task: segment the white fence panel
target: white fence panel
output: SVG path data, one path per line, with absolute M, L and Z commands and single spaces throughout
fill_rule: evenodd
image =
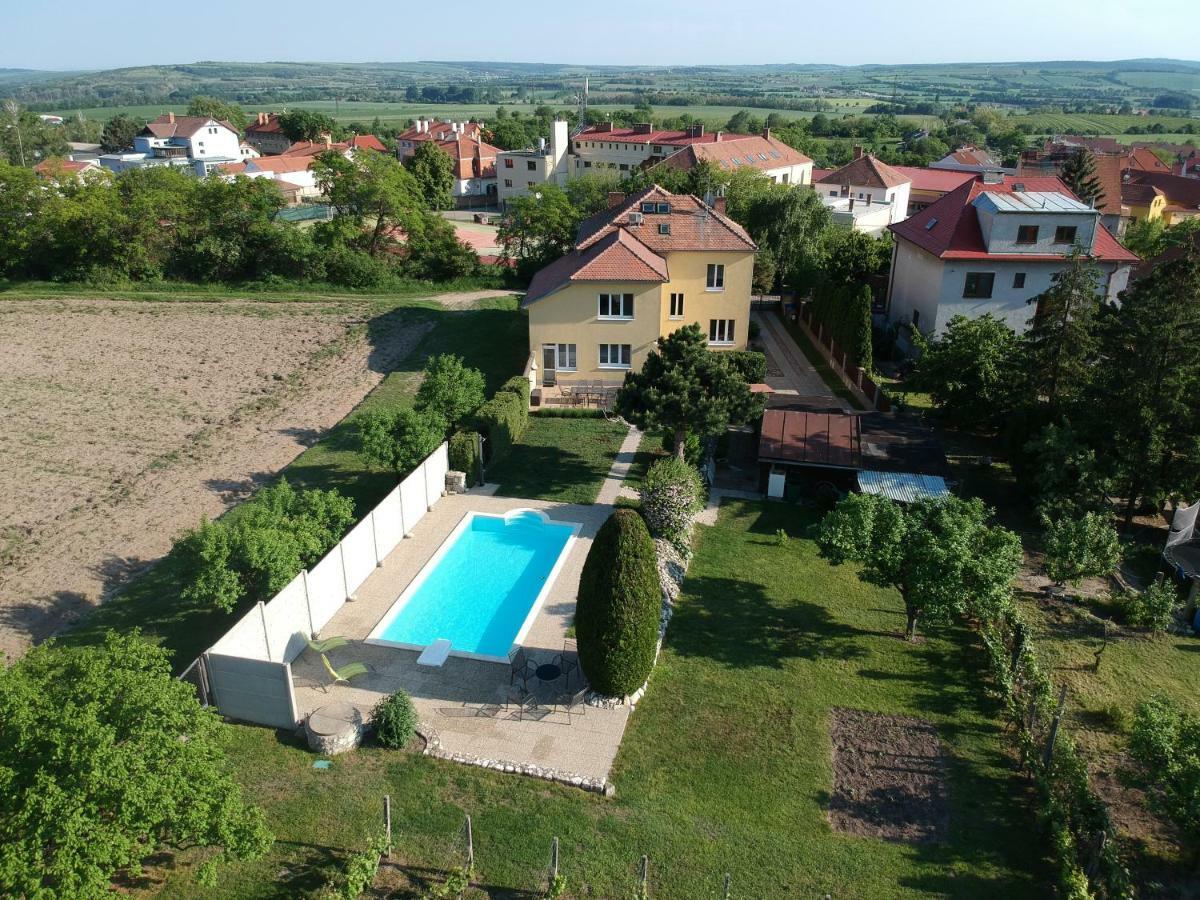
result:
M 376 545 L 380 561 L 385 559 L 400 542 L 404 535 L 404 529 L 399 486 L 386 496 L 372 513 L 374 524 Z
M 374 537 L 371 517 L 367 516 L 341 540 L 341 544 L 348 591 L 351 596 L 374 570 L 377 564 L 374 542 Z
M 290 663 L 302 652 L 306 645 L 305 639 L 311 634 L 304 573 L 301 573 L 272 599 L 264 608 L 264 617 L 268 644 L 273 661 Z
M 446 476 L 449 470 L 448 455 L 448 445 L 444 443 L 426 459 L 422 466 L 425 470 L 425 474 L 427 507 L 433 507 L 444 492 Z
M 400 494 L 405 535 L 410 534 L 417 523 L 429 509 L 424 484 L 424 473 L 422 468 L 418 468 L 400 483 Z
M 210 651 L 205 656 L 215 704 L 223 716 L 278 728 L 294 728 L 298 720 L 289 664 L 229 656 Z
M 344 603 L 347 597 L 340 553 L 339 548 L 335 547 L 308 574 L 308 598 L 313 628 L 319 633 Z
M 270 659 L 263 626 L 262 613 L 257 604 L 232 627 L 210 648 L 212 652 L 237 657 L 267 661 Z

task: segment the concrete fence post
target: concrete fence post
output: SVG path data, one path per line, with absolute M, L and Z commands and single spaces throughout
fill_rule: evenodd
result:
M 317 632 L 311 607 L 311 603 L 308 582 L 308 569 L 302 569 L 301 576 L 305 602 L 305 606 L 308 619 L 309 629 L 309 636 L 315 639 Z
M 267 655 L 267 660 L 273 662 L 275 661 L 270 642 L 270 637 L 265 614 L 265 604 L 261 601 L 257 601 L 257 607 L 260 614 L 260 618 Z
M 374 552 L 376 559 L 376 567 L 382 566 L 383 562 L 380 552 L 377 537 L 377 532 L 375 522 L 375 509 L 369 515 L 370 527 Z
M 344 591 L 344 596 L 348 602 L 354 599 L 351 594 L 348 583 L 347 570 L 344 549 L 344 541 L 339 541 L 338 546 L 338 550 L 341 567 L 342 578 Z

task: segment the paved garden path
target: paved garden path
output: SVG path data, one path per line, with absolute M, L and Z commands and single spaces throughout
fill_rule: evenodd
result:
M 844 406 L 844 402 L 835 395 L 798 346 L 775 315 L 752 312 L 751 319 L 759 324 L 761 338 L 766 350 L 768 366 L 766 381 L 776 395 L 789 395 L 813 398 L 828 399 L 831 405 Z
M 600 489 L 596 503 L 610 505 L 614 504 L 621 492 L 623 482 L 628 474 L 641 440 L 642 433 L 636 426 L 631 426 Z

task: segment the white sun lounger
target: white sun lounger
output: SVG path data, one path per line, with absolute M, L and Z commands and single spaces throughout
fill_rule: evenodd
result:
M 417 665 L 432 667 L 441 667 L 448 657 L 451 649 L 451 641 L 447 639 L 438 639 L 426 647 L 417 659 Z

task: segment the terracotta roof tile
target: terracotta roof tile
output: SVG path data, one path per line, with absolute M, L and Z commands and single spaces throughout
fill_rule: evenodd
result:
M 894 234 L 942 259 L 1005 259 L 1010 257 L 1020 260 L 1060 260 L 1062 255 L 1019 254 L 1003 255 L 987 253 L 973 201 L 982 193 L 1011 193 L 1015 184 L 1023 184 L 1028 192 L 1060 193 L 1074 199 L 1073 194 L 1057 176 L 1004 176 L 1003 182 L 985 185 L 981 177 L 974 178 L 903 221 L 888 227 Z M 1121 262 L 1136 262 L 1139 258 L 1122 246 L 1103 225 L 1098 223 L 1091 255 L 1093 259 Z
M 617 228 L 587 247 L 575 250 L 537 272 L 531 282 L 522 305 L 527 305 L 564 287 L 569 283 L 582 281 L 619 282 L 664 282 L 668 280 L 667 262 L 623 228 Z
M 625 199 L 620 203 L 597 213 L 580 223 L 576 245 L 582 249 L 615 227 L 626 228 L 648 247 L 661 254 L 673 251 L 706 250 L 752 251 L 757 249 L 753 241 L 741 226 L 693 196 L 672 194 L 659 186 L 653 185 Z M 642 212 L 643 202 L 655 202 L 655 212 Z M 670 212 L 658 213 L 658 203 L 667 203 Z M 640 213 L 642 224 L 632 224 L 632 213 Z M 669 233 L 660 233 L 659 225 L 669 225 Z
M 860 157 L 824 176 L 817 183 L 888 188 L 911 182 L 909 178 L 899 171 L 869 154 Z
M 383 153 L 387 152 L 386 146 L 375 136 L 370 134 L 352 136 L 348 143 L 349 146 L 354 149 L 368 149 Z
M 1150 185 L 1160 190 L 1166 197 L 1169 204 L 1181 209 L 1194 210 L 1200 209 L 1200 179 L 1186 177 L 1168 173 L 1135 171 L 1131 170 L 1129 174 L 1129 182 Z
M 912 191 L 938 191 L 946 193 L 977 177 L 977 173 L 958 170 L 936 169 L 924 167 L 896 166 L 892 169 L 911 180 Z
M 719 142 L 705 143 L 693 143 L 677 151 L 658 164 L 687 171 L 693 169 L 701 160 L 706 160 L 724 169 L 731 170 L 747 166 L 765 170 L 812 163 L 811 159 L 775 138 L 759 136 L 724 138 Z
M 624 143 L 650 143 L 680 146 L 742 140 L 751 136 L 718 132 L 695 133 L 684 130 L 660 130 L 640 131 L 633 128 L 613 128 L 609 130 L 599 130 L 606 127 L 602 125 L 588 128 L 575 135 L 572 140 L 581 140 Z

